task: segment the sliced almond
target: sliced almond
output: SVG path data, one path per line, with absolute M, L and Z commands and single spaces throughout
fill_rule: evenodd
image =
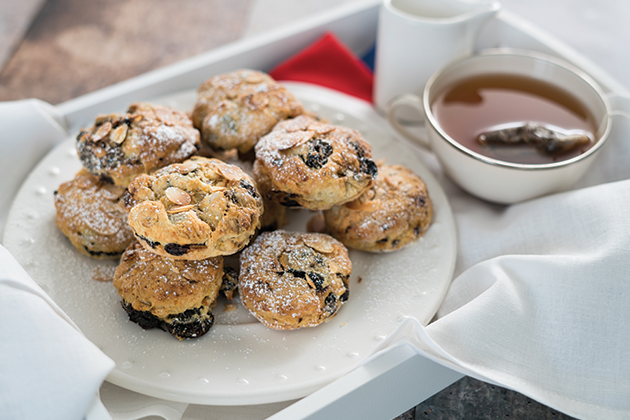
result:
M 123 143 L 126 137 L 128 129 L 128 127 L 126 124 L 122 124 L 113 130 L 110 136 L 111 141 L 116 144 L 119 145 Z
M 82 189 L 84 189 L 91 188 L 95 183 L 97 178 L 94 176 L 90 174 L 80 172 L 76 177 L 77 186 Z
M 179 188 L 175 187 L 170 187 L 165 190 L 165 196 L 172 202 L 181 206 L 185 206 L 191 203 L 191 199 L 190 195 L 183 190 Z
M 304 237 L 304 243 L 308 246 L 320 252 L 325 253 L 330 253 L 334 251 L 334 247 L 333 244 L 323 238 L 327 238 L 319 235 L 310 235 Z
M 191 203 L 190 205 L 180 206 L 174 207 L 168 210 L 167 209 L 167 213 L 172 214 L 183 212 L 190 210 L 195 207 Z
M 111 131 L 112 127 L 112 126 L 111 122 L 107 121 L 99 126 L 96 132 L 92 135 L 91 139 L 93 142 L 97 142 L 101 140 Z
M 285 150 L 293 148 L 305 143 L 309 140 L 314 136 L 314 132 L 310 131 L 298 131 L 285 134 L 273 144 L 279 150 Z
M 224 177 L 231 181 L 237 181 L 243 178 L 243 172 L 237 167 L 233 165 L 228 164 L 224 164 L 217 167 Z
M 104 114 L 102 115 L 98 115 L 95 120 L 95 125 L 100 125 L 102 124 L 110 118 L 110 116 L 108 115 Z
M 329 124 L 320 122 L 318 121 L 317 121 L 310 123 L 308 128 L 319 135 L 323 135 L 331 132 L 334 131 L 335 127 Z
M 185 173 L 191 172 L 197 169 L 199 165 L 195 162 L 191 160 L 188 160 L 178 165 L 179 169 Z

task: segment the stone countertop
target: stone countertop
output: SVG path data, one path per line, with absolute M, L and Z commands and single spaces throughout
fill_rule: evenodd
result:
M 352 0 L 188 0 L 184 2 L 172 2 L 165 0 L 109 0 L 105 2 L 86 2 L 79 0 L 0 0 L 0 101 L 34 97 L 56 104 L 244 37 L 250 37 L 287 22 Z M 502 0 L 503 7 L 522 16 L 570 45 L 595 62 L 626 86 L 630 86 L 630 74 L 627 70 L 630 59 L 625 43 L 630 39 L 630 3 L 611 0 L 581 0 L 533 1 Z M 571 418 L 515 392 L 466 377 L 401 415 L 396 419 L 568 419 Z

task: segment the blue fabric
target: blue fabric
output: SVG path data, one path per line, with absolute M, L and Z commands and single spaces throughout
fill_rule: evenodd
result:
M 375 42 L 372 46 L 361 58 L 373 72 L 374 70 L 375 53 L 376 47 L 376 46 Z

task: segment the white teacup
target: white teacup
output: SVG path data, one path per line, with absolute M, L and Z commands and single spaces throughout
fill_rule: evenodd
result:
M 451 63 L 435 73 L 426 84 L 421 98 L 413 94 L 403 94 L 392 100 L 388 108 L 388 120 L 393 127 L 404 136 L 433 151 L 438 158 L 445 172 L 454 182 L 473 195 L 491 202 L 509 204 L 568 189 L 573 184 L 584 174 L 604 145 L 611 130 L 611 109 L 608 98 L 594 80 L 576 67 L 555 58 L 533 52 L 499 49 L 486 51 L 474 56 Z M 464 146 L 447 134 L 434 114 L 432 107 L 437 97 L 449 87 L 464 79 L 485 74 L 504 74 L 525 76 L 549 83 L 572 95 L 583 104 L 597 123 L 594 134 L 595 144 L 578 156 L 565 160 L 549 163 L 530 164 L 516 163 L 495 159 L 476 152 Z M 425 120 L 426 138 L 415 133 L 402 124 L 396 114 L 403 109 L 412 109 Z

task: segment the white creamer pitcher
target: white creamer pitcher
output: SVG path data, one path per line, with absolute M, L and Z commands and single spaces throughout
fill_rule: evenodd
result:
M 452 61 L 471 54 L 477 34 L 483 25 L 499 11 L 500 3 L 495 0 L 384 0 L 380 11 L 375 64 L 375 78 L 374 97 L 377 110 L 386 113 L 388 101 L 403 93 L 420 94 L 431 75 L 437 70 Z

